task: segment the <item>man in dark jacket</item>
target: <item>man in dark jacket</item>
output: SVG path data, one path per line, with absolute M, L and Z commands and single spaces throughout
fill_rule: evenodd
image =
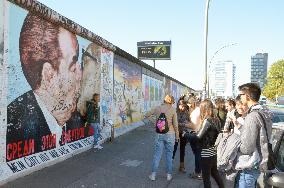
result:
M 93 127 L 94 131 L 94 149 L 99 149 L 99 150 L 103 148 L 100 144 L 99 142 L 100 132 L 100 105 L 99 107 L 100 95 L 96 93 L 93 95 L 93 99 L 89 101 L 87 101 L 87 108 L 86 106 L 87 112 L 87 123 L 88 123 Z

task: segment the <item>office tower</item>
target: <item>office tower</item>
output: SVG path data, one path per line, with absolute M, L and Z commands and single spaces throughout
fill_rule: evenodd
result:
M 267 69 L 268 53 L 257 53 L 257 54 L 251 57 L 251 82 L 256 83 L 258 83 L 261 88 L 262 90 L 266 82 L 267 73 Z
M 236 67 L 233 63 L 233 62 L 229 60 L 230 61 L 219 61 L 214 63 L 209 78 L 209 91 L 213 96 L 218 97 L 224 97 L 226 98 L 235 96 L 235 92 L 236 88 L 235 79 Z

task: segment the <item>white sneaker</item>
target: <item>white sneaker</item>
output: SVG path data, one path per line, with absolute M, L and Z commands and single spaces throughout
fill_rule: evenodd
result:
M 150 176 L 149 174 L 149 178 L 151 181 L 155 181 L 156 179 L 156 175 L 153 171 Z
M 97 149 L 99 150 L 104 148 L 103 147 L 99 145 L 93 145 L 95 146 L 92 148 Z
M 172 175 L 171 174 L 167 174 L 167 181 L 171 181 L 172 179 Z

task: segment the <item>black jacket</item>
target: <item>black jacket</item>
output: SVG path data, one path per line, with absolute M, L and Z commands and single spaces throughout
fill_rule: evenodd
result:
M 220 121 L 217 120 L 219 119 L 214 119 L 214 120 L 210 118 L 211 119 L 206 119 L 204 120 L 200 129 L 197 133 L 195 133 L 191 132 L 187 137 L 190 139 L 197 139 L 199 142 L 200 146 L 202 149 L 209 148 L 213 147 L 217 138 L 219 133 L 220 133 L 221 127 Z

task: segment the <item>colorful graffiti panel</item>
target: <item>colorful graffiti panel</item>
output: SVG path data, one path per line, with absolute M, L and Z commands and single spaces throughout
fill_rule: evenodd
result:
M 148 76 L 143 74 L 142 77 L 142 85 L 143 89 L 144 103 L 144 109 L 143 114 L 147 112 L 149 110 L 150 106 L 150 97 L 149 90 L 150 92 L 149 87 L 149 80 Z
M 5 153 L 6 162 L 12 173 L 16 173 L 42 164 L 66 155 L 70 155 L 77 150 L 92 144 L 92 130 L 84 121 L 85 112 L 82 107 L 84 106 L 82 101 L 89 99 L 89 94 L 97 91 L 100 92 L 100 64 L 92 59 L 95 53 L 95 58 L 100 57 L 99 51 L 93 49 L 99 49 L 90 42 L 78 36 L 59 26 L 51 23 L 14 5 L 9 4 L 9 23 L 11 23 L 8 28 L 9 34 L 8 40 L 9 46 L 7 68 L 8 87 L 7 90 L 7 124 L 5 133 L 5 137 L 1 137 L 1 144 L 4 143 L 6 149 L 0 151 Z M 87 91 L 89 79 L 97 80 L 91 91 Z M 31 164 L 31 159 L 37 162 Z M 93 73 L 97 71 L 98 75 Z M 96 75 L 91 78 L 90 75 Z
M 6 94 L 7 80 L 5 76 L 6 74 L 6 72 L 4 68 L 5 67 L 4 60 L 4 1 L 1 1 L 0 4 L 0 13 L 1 11 L 0 18 L 0 122 L 6 122 Z M 5 151 L 5 140 L 1 139 L 6 137 L 5 131 L 6 133 L 6 126 L 0 126 L 0 151 Z M 6 161 L 5 158 L 5 152 L 0 152 L 0 164 Z
M 175 99 L 176 102 L 178 98 L 177 93 L 177 86 L 173 81 L 171 84 L 171 91 L 172 95 Z
M 171 80 L 167 78 L 165 78 L 164 81 L 164 95 L 169 95 L 167 94 L 172 95 L 171 86 Z
M 102 138 L 105 139 L 111 136 L 110 134 L 111 132 L 111 128 L 107 122 L 109 120 L 113 120 L 113 61 L 114 53 L 106 49 L 102 48 L 101 59 L 101 67 L 102 65 L 101 72 L 101 102 L 100 100 L 101 112 L 102 128 L 100 133 Z
M 161 104 L 163 99 L 163 82 L 154 78 L 151 77 L 143 74 L 142 76 L 143 80 L 144 102 L 144 112 L 146 112 L 157 106 Z
M 115 118 L 115 126 L 120 127 L 123 125 L 127 125 L 141 120 L 142 116 L 143 108 L 143 101 L 144 99 L 142 93 L 142 72 L 141 67 L 126 60 L 118 56 L 114 56 L 114 90 Z

